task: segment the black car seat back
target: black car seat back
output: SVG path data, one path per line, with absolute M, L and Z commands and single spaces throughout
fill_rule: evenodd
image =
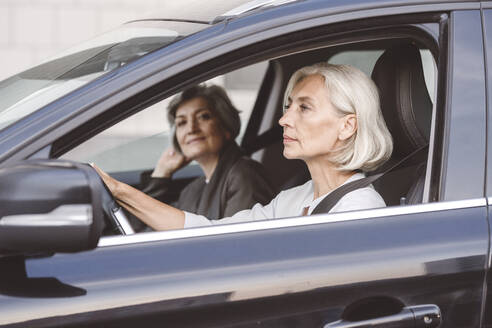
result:
M 388 167 L 393 165 L 415 150 L 428 145 L 430 136 L 432 112 L 433 105 L 426 87 L 420 51 L 416 45 L 408 43 L 391 47 L 385 51 L 377 61 L 372 74 L 372 78 L 378 87 L 380 93 L 381 109 L 389 130 L 393 138 L 394 148 L 391 158 L 378 172 L 383 171 Z M 425 160 L 412 166 L 386 174 L 373 184 L 385 200 L 388 205 L 397 205 L 402 202 L 409 203 L 418 203 L 422 202 L 423 189 L 425 176 Z

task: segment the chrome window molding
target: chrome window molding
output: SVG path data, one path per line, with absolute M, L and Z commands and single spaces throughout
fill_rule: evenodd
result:
M 307 217 L 299 217 L 246 222 L 242 223 L 228 224 L 168 231 L 141 233 L 124 236 L 114 236 L 102 237 L 99 242 L 98 247 L 104 247 L 158 241 L 225 234 L 243 232 L 313 225 L 334 222 L 339 222 L 375 218 L 442 211 L 478 207 L 482 207 L 487 205 L 487 199 L 483 198 L 476 199 L 420 204 L 416 205 L 398 206 L 358 211 L 314 215 Z

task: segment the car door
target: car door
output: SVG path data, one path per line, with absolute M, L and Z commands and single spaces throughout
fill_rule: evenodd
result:
M 340 28 L 362 34 L 393 28 L 399 31 L 418 24 L 414 37 L 427 33 L 438 39 L 438 60 L 437 91 L 429 165 L 426 203 L 369 210 L 162 232 L 156 232 L 103 238 L 94 251 L 71 254 L 38 254 L 34 256 L 0 258 L 4 278 L 0 283 L 11 288 L 0 288 L 0 325 L 14 327 L 98 326 L 105 327 L 254 327 L 355 327 L 359 326 L 400 327 L 480 327 L 489 249 L 489 234 L 486 200 L 483 193 L 485 177 L 485 76 L 480 5 L 467 2 L 460 11 L 459 4 L 433 6 L 431 15 L 426 15 L 427 5 L 384 7 L 369 3 L 344 6 L 338 2 L 309 1 L 296 3 L 231 20 L 220 35 L 211 36 L 207 43 L 183 43 L 176 53 L 156 52 L 148 63 L 144 58 L 112 81 L 107 81 L 96 91 L 98 82 L 52 106 L 60 113 L 80 114 L 76 122 L 66 114 L 58 128 L 45 129 L 37 140 L 19 143 L 16 154 L 1 153 L 5 164 L 31 155 L 56 157 L 56 145 L 73 137 L 78 127 L 111 116 L 117 110 L 131 113 L 132 107 L 160 89 L 163 95 L 173 93 L 177 85 L 191 84 L 226 69 L 274 57 L 272 49 L 288 54 L 303 50 L 300 45 L 309 35 L 313 40 L 308 49 L 321 46 L 312 35 L 320 35 L 316 27 L 327 28 L 328 45 L 347 42 Z M 197 55 L 171 66 L 172 59 L 186 51 Z M 13 272 L 26 277 L 29 288 L 10 278 Z M 160 74 L 151 74 L 151 68 L 162 67 Z M 125 93 L 118 82 L 130 84 Z

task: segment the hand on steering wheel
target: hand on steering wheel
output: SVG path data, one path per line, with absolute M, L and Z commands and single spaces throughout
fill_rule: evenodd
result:
M 131 234 L 135 233 L 129 222 L 124 212 L 120 206 L 115 199 L 115 193 L 117 189 L 118 181 L 110 176 L 105 172 L 95 165 L 91 163 L 91 165 L 101 178 L 103 187 L 102 196 L 102 201 L 103 209 L 107 217 L 111 219 L 111 224 L 115 230 L 124 235 Z

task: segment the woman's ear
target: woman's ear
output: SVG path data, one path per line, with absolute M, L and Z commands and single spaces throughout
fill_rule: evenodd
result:
M 231 134 L 230 132 L 226 130 L 224 134 L 225 136 L 225 140 L 229 141 L 231 138 Z
M 341 140 L 345 140 L 348 139 L 353 135 L 354 135 L 357 130 L 357 119 L 355 114 L 350 114 L 343 116 L 341 119 L 341 123 L 338 137 L 340 141 Z

